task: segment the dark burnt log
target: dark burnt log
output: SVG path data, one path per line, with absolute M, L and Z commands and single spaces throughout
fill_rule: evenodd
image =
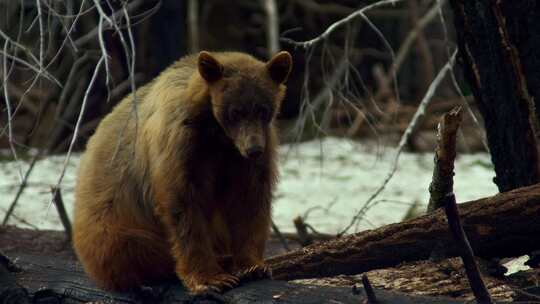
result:
M 106 292 L 95 287 L 88 279 L 77 262 L 68 262 L 48 256 L 38 256 L 20 255 L 16 257 L 17 264 L 22 270 L 14 273 L 10 272 L 0 263 L 0 292 L 5 289 L 6 283 L 14 282 L 22 293 L 18 298 L 19 302 L 6 302 L 7 296 L 15 296 L 15 291 L 3 294 L 0 298 L 0 303 L 84 303 L 88 302 L 119 303 L 263 303 L 356 303 L 360 303 L 366 299 L 364 290 L 357 288 L 354 294 L 352 288 L 344 287 L 318 286 L 267 280 L 246 283 L 221 295 L 209 295 L 205 297 L 194 297 L 188 294 L 179 281 L 165 282 L 160 285 L 144 287 L 140 290 L 130 293 L 114 293 Z M 443 298 L 413 296 L 401 293 L 380 290 L 376 290 L 377 296 L 381 303 L 425 304 L 429 303 L 442 304 L 465 303 L 465 301 Z
M 447 245 L 446 251 L 449 256 L 459 256 L 459 250 L 452 240 L 443 210 L 438 211 L 406 221 L 346 236 L 333 240 L 314 244 L 293 252 L 270 258 L 266 262 L 271 266 L 275 279 L 295 279 L 331 276 L 341 274 L 357 274 L 370 270 L 391 267 L 406 261 L 415 261 L 427 259 L 434 246 L 440 241 Z M 488 259 L 519 256 L 540 249 L 540 185 L 533 185 L 479 200 L 458 205 L 464 228 L 476 256 Z
M 537 142 L 540 89 L 540 60 L 537 55 L 540 50 L 540 5 L 537 1 L 524 0 L 504 1 L 480 0 L 474 1 L 450 0 L 454 15 L 454 22 L 458 40 L 459 53 L 465 77 L 473 93 L 484 120 L 488 143 L 496 173 L 495 182 L 501 192 L 538 183 L 540 179 Z

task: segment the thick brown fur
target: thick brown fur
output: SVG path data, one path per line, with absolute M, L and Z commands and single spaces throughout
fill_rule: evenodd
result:
M 103 120 L 89 142 L 80 166 L 77 184 L 73 239 L 75 250 L 87 273 L 101 287 L 114 290 L 125 290 L 177 275 L 191 291 L 197 293 L 233 287 L 243 275 L 268 273 L 263 261 L 264 246 L 269 234 L 272 192 L 277 180 L 277 140 L 274 122 L 285 92 L 284 84 L 291 67 L 290 55 L 282 51 L 266 64 L 242 53 L 202 53 L 181 59 L 166 70 L 153 81 L 126 98 Z

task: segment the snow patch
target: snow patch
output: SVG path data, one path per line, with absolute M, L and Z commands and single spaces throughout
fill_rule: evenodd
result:
M 281 178 L 277 188 L 273 211 L 274 220 L 283 232 L 294 232 L 293 220 L 297 215 L 306 216 L 306 221 L 320 232 L 335 233 L 346 227 L 356 212 L 381 184 L 389 172 L 395 153 L 391 148 L 384 148 L 345 139 L 327 138 L 291 145 L 281 145 L 280 150 L 281 159 L 280 168 Z M 413 203 L 417 201 L 420 205 L 420 210 L 424 210 L 429 198 L 428 190 L 433 168 L 433 153 L 420 154 L 410 153 L 402 153 L 395 176 L 376 200 L 375 206 L 368 211 L 365 217 L 351 232 L 374 228 L 387 224 L 400 221 Z M 61 171 L 65 156 L 52 156 L 38 162 L 30 177 L 28 185 L 21 198 L 9 223 L 17 226 L 59 230 L 63 229 L 54 206 L 48 206 L 51 199 L 50 187 L 56 184 Z M 485 153 L 466 155 L 459 155 L 456 161 L 456 171 L 454 191 L 459 202 L 469 201 L 497 193 L 497 189 L 492 180 L 494 175 L 489 155 Z M 18 167 L 15 162 L 0 162 L 0 214 L 5 213 L 12 201 L 19 186 Z M 70 216 L 73 211 L 74 186 L 76 179 L 76 169 L 81 155 L 72 155 L 61 186 L 63 198 Z M 28 167 L 28 163 L 22 162 L 23 170 Z

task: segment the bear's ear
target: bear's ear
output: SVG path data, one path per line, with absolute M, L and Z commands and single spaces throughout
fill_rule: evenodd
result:
M 290 72 L 292 68 L 292 58 L 290 54 L 285 51 L 281 51 L 274 56 L 271 60 L 267 62 L 266 67 L 270 75 L 271 79 L 280 84 L 286 81 Z
M 198 57 L 198 69 L 200 74 L 207 82 L 211 83 L 221 79 L 223 75 L 223 67 L 216 58 L 212 56 L 209 52 L 201 51 Z

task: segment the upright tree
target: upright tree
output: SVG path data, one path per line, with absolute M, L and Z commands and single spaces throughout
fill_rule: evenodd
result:
M 495 182 L 501 192 L 537 183 L 540 177 L 537 141 L 540 109 L 537 104 L 540 97 L 540 16 L 540 4 L 533 0 L 450 0 L 454 15 L 454 22 L 458 40 L 459 53 L 465 78 L 471 88 L 484 120 L 488 143 L 496 173 Z

